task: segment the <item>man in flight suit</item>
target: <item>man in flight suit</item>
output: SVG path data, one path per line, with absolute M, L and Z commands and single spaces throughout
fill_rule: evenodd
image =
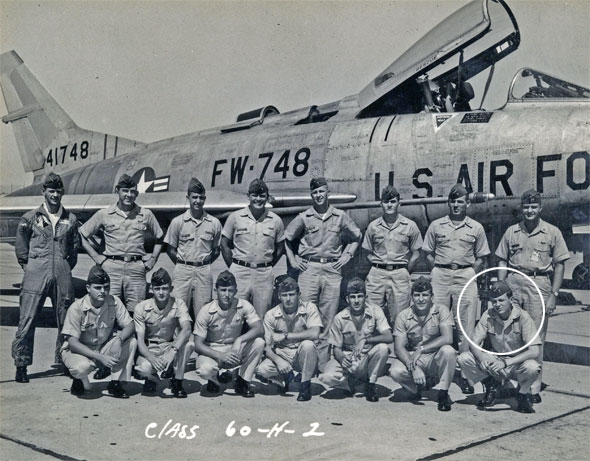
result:
M 115 188 L 118 198 L 117 203 L 107 208 L 97 211 L 80 229 L 83 246 L 91 258 L 109 274 L 111 281 L 111 294 L 123 298 L 127 308 L 132 314 L 136 304 L 146 298 L 146 272 L 153 268 L 158 258 L 162 248 L 163 233 L 155 217 L 151 211 L 135 204 L 138 193 L 135 181 L 126 174 L 122 174 Z M 99 254 L 88 240 L 100 230 L 103 230 L 105 243 L 104 254 Z M 147 230 L 155 237 L 156 241 L 152 255 L 148 258 L 144 245 Z
M 438 390 L 438 411 L 451 411 L 451 403 L 448 392 L 455 371 L 456 361 L 456 352 L 452 346 L 453 336 L 453 317 L 446 305 L 435 305 L 432 301 L 432 287 L 430 282 L 422 276 L 412 286 L 412 305 L 400 313 L 396 320 L 394 328 L 394 344 L 396 357 L 390 369 L 390 376 L 415 396 L 411 400 L 421 400 L 421 390 L 426 386 L 427 378 L 434 378 L 438 384 L 434 385 Z
M 271 379 L 281 375 L 285 393 L 289 390 L 289 383 L 294 378 L 293 369 L 301 372 L 301 385 L 297 401 L 307 401 L 311 399 L 311 381 L 317 365 L 318 355 L 314 340 L 318 339 L 322 323 L 317 308 L 313 303 L 300 301 L 298 284 L 292 277 L 287 277 L 280 282 L 278 289 L 280 304 L 268 311 L 264 318 L 265 347 L 266 359 L 257 367 L 257 373 L 264 378 Z
M 495 282 L 490 292 L 491 307 L 483 313 L 472 338 L 474 343 L 480 346 L 487 337 L 494 353 L 510 353 L 529 344 L 525 350 L 506 355 L 496 355 L 482 351 L 470 344 L 470 352 L 462 352 L 458 359 L 461 368 L 469 380 L 475 382 L 482 381 L 486 389 L 485 397 L 476 404 L 482 409 L 494 405 L 498 390 L 506 379 L 517 379 L 519 384 L 518 411 L 525 413 L 534 413 L 532 398 L 530 390 L 541 370 L 541 365 L 538 360 L 541 344 L 540 338 L 536 335 L 537 327 L 527 312 L 521 309 L 515 299 L 512 299 L 513 293 L 506 281 Z
M 229 216 L 223 228 L 221 244 L 221 249 L 224 260 L 235 276 L 238 288 L 237 297 L 252 302 L 259 317 L 263 318 L 267 310 L 271 307 L 273 284 L 273 276 L 272 269 L 284 253 L 284 226 L 281 219 L 274 213 L 265 208 L 270 194 L 267 185 L 261 179 L 255 179 L 249 184 L 248 193 L 249 206 L 241 210 L 236 211 Z
M 543 364 L 543 345 L 546 335 L 549 316 L 554 312 L 559 291 L 563 280 L 564 270 L 564 263 L 570 256 L 564 239 L 559 229 L 539 218 L 542 208 L 541 195 L 535 190 L 528 190 L 521 196 L 521 208 L 524 219 L 519 223 L 509 227 L 504 234 L 496 251 L 496 256 L 500 258 L 499 265 L 503 267 L 512 267 L 532 278 L 542 294 L 546 309 L 544 322 L 540 335 L 541 343 L 538 361 Z M 505 270 L 499 272 L 499 280 L 506 280 L 512 291 L 520 307 L 528 313 L 538 329 L 541 325 L 543 311 L 542 302 L 534 285 L 520 274 Z M 533 403 L 541 403 L 542 369 L 532 387 Z
M 238 376 L 235 385 L 235 392 L 245 397 L 255 397 L 250 384 L 264 351 L 263 328 L 262 323 L 253 306 L 247 301 L 237 298 L 237 282 L 232 273 L 226 270 L 219 274 L 216 283 L 217 299 L 203 306 L 198 315 L 194 326 L 195 345 L 198 356 L 196 362 L 196 371 L 199 376 L 208 380 L 207 391 L 211 393 L 218 393 L 220 389 L 219 385 L 220 381 L 227 382 L 228 380 L 219 376 L 220 368 L 231 369 L 240 366 Z M 240 334 L 245 321 L 250 329 L 246 333 Z
M 456 184 L 451 189 L 448 196 L 448 202 L 449 214 L 432 222 L 427 231 L 424 238 L 423 250 L 432 269 L 431 276 L 434 299 L 434 304 L 448 306 L 452 311 L 457 325 L 457 304 L 460 293 L 471 278 L 483 268 L 484 260 L 490 253 L 485 232 L 481 224 L 466 215 L 470 203 L 467 191 L 461 184 Z M 474 280 L 464 291 L 460 308 L 460 317 L 461 323 L 467 335 L 471 336 L 474 329 L 478 307 L 478 294 L 477 285 Z M 469 345 L 458 327 L 459 348 L 460 352 L 469 350 Z M 464 394 L 474 394 L 473 386 L 464 379 L 460 379 L 460 385 Z
M 110 277 L 102 268 L 95 266 L 90 270 L 87 280 L 87 295 L 73 303 L 67 312 L 62 332 L 66 339 L 62 348 L 62 358 L 73 379 L 71 393 L 77 396 L 84 394 L 85 387 L 89 387 L 88 375 L 100 365 L 111 370 L 111 380 L 107 389 L 110 394 L 117 398 L 129 398 L 120 381 L 129 381 L 137 344 L 134 334 L 134 324 L 124 305 L 118 298 L 109 294 Z
M 171 277 L 165 269 L 161 268 L 152 274 L 151 283 L 154 298 L 142 301 L 136 306 L 134 320 L 138 344 L 139 356 L 137 360 L 136 369 L 140 375 L 145 377 L 143 392 L 148 395 L 156 392 L 156 384 L 160 379 L 157 374 L 165 372 L 169 367 L 173 367 L 174 375 L 170 383 L 172 394 L 178 398 L 186 398 L 187 394 L 183 387 L 183 380 L 186 364 L 185 347 L 191 332 L 191 322 L 187 307 L 183 299 L 171 297 L 172 285 Z
M 49 173 L 44 180 L 42 191 L 45 201 L 39 208 L 28 212 L 21 218 L 16 235 L 15 249 L 17 260 L 24 270 L 24 274 L 19 301 L 19 322 L 16 334 L 12 344 L 12 356 L 15 362 L 16 370 L 15 380 L 19 383 L 28 383 L 27 366 L 31 365 L 33 360 L 34 337 L 36 319 L 47 297 L 50 297 L 55 312 L 57 327 L 57 336 L 55 354 L 55 363 L 61 363 L 60 351 L 63 340 L 60 333 L 67 309 L 74 300 L 74 294 L 71 271 L 77 262 L 78 240 L 78 222 L 75 215 L 63 208 L 61 204 L 64 188 L 62 180 L 57 174 Z
M 326 364 L 324 372 L 318 378 L 329 387 L 342 386 L 348 381 L 349 388 L 353 393 L 356 381 L 366 382 L 365 396 L 367 401 L 377 402 L 378 398 L 375 392 L 375 383 L 382 374 L 388 358 L 389 352 L 388 344 L 393 342 L 392 333 L 384 313 L 380 307 L 366 303 L 365 283 L 359 278 L 353 278 L 347 283 L 346 294 L 347 308 L 336 315 L 332 324 L 328 341 L 333 348 L 334 358 Z
M 368 226 L 361 246 L 367 251 L 372 267 L 366 279 L 367 299 L 370 304 L 378 305 L 384 308 L 387 306 L 390 324 L 394 326 L 396 316 L 404 309 L 410 305 L 410 289 L 411 285 L 410 274 L 420 257 L 420 249 L 423 242 L 421 234 L 415 222 L 398 213 L 400 202 L 400 195 L 395 187 L 388 185 L 382 190 L 381 197 L 382 217 L 375 219 Z
M 319 177 L 310 180 L 310 193 L 314 206 L 296 216 L 285 231 L 287 257 L 291 266 L 301 271 L 298 279 L 302 300 L 306 302 L 310 301 L 318 307 L 323 325 L 323 331 L 320 335 L 319 348 L 319 370 L 323 371 L 324 366 L 329 359 L 328 344 L 327 340 L 334 317 L 337 313 L 340 297 L 341 269 L 352 259 L 362 237 L 360 229 L 346 213 L 329 205 L 329 188 L 325 178 Z

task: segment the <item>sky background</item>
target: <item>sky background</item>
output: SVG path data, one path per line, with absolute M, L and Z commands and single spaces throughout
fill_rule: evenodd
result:
M 0 1 L 0 53 L 15 49 L 34 74 L 77 124 L 83 128 L 147 142 L 234 122 L 239 113 L 270 104 L 275 105 L 281 112 L 337 100 L 358 92 L 426 32 L 466 2 L 450 0 L 376 1 L 298 1 L 292 2 L 228 1 L 116 1 Z M 505 103 L 510 80 L 519 68 L 528 66 L 590 88 L 590 0 L 560 1 L 533 0 L 513 0 L 508 2 L 520 26 L 521 47 L 497 65 L 492 85 L 484 107 L 491 110 Z M 32 182 L 32 174 L 24 172 L 10 125 L 0 124 L 0 184 L 3 190 L 10 184 L 23 185 Z M 3 99 L 0 103 L 0 116 L 7 113 Z

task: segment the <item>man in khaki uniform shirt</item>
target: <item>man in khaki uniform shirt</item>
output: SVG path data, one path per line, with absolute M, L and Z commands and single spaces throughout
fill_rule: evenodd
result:
M 263 331 L 262 323 L 253 306 L 249 302 L 236 298 L 237 288 L 237 282 L 232 273 L 226 270 L 219 274 L 216 283 L 217 299 L 207 304 L 202 308 L 197 316 L 194 329 L 195 343 L 196 350 L 199 355 L 196 361 L 196 373 L 207 381 L 207 392 L 216 393 L 220 391 L 219 383 L 230 381 L 225 373 L 219 376 L 220 368 L 231 369 L 240 366 L 238 376 L 235 385 L 235 392 L 245 397 L 255 397 L 250 384 L 257 366 L 262 356 L 264 348 Z M 249 325 L 249 331 L 244 334 L 240 334 L 245 321 Z
M 484 260 L 490 253 L 485 232 L 481 224 L 466 215 L 470 203 L 467 191 L 461 184 L 457 184 L 449 191 L 448 202 L 449 214 L 432 222 L 425 235 L 422 249 L 432 269 L 431 277 L 434 299 L 434 304 L 447 306 L 452 311 L 457 325 L 457 304 L 460 293 L 471 278 L 483 268 Z M 477 284 L 474 280 L 464 292 L 460 309 L 461 323 L 467 335 L 471 336 L 474 329 L 478 307 L 478 295 Z M 468 351 L 469 343 L 464 339 L 462 331 L 457 327 L 459 342 L 459 351 Z M 471 395 L 474 391 L 472 385 L 463 379 L 460 383 L 463 393 Z
M 457 360 L 466 376 L 473 382 L 482 381 L 486 388 L 485 397 L 477 403 L 479 408 L 484 409 L 493 405 L 499 389 L 504 381 L 515 378 L 519 382 L 518 412 L 533 413 L 531 388 L 542 368 L 538 360 L 541 342 L 537 334 L 537 327 L 527 312 L 521 309 L 513 298 L 512 291 L 506 281 L 495 283 L 490 292 L 491 307 L 483 313 L 472 338 L 474 343 L 481 346 L 485 339 L 489 340 L 493 352 L 510 354 L 496 355 L 482 351 L 470 344 L 470 352 L 461 353 Z M 528 347 L 520 352 L 514 352 L 529 343 Z
M 274 213 L 265 208 L 270 194 L 267 185 L 261 179 L 255 179 L 249 185 L 248 192 L 249 206 L 230 215 L 225 223 L 222 234 L 221 249 L 224 260 L 236 278 L 238 286 L 237 297 L 252 302 L 259 317 L 263 318 L 267 310 L 271 307 L 273 284 L 273 276 L 272 269 L 284 253 L 284 226 L 281 219 Z
M 285 277 L 278 286 L 280 304 L 268 311 L 264 318 L 264 326 L 266 349 L 266 359 L 257 367 L 257 373 L 264 378 L 271 379 L 281 375 L 284 392 L 288 392 L 290 380 L 294 379 L 293 369 L 301 372 L 301 385 L 297 401 L 307 401 L 311 399 L 311 381 L 317 365 L 318 355 L 314 341 L 318 338 L 322 324 L 317 308 L 313 303 L 300 301 L 299 288 L 296 281 L 290 277 Z
M 410 274 L 420 257 L 420 249 L 423 242 L 421 234 L 415 222 L 398 213 L 400 202 L 400 195 L 396 188 L 388 184 L 383 190 L 381 196 L 382 217 L 375 219 L 368 226 L 361 246 L 367 251 L 372 267 L 366 279 L 367 299 L 369 303 L 383 307 L 387 306 L 390 324 L 394 326 L 396 316 L 404 309 L 410 305 L 410 289 L 411 285 Z
M 107 392 L 117 398 L 129 398 L 128 394 L 122 386 L 120 381 L 128 381 L 131 374 L 137 342 L 134 336 L 134 325 L 132 320 L 120 299 L 109 294 L 110 277 L 102 268 L 95 266 L 89 272 L 86 286 L 88 294 L 71 305 L 67 312 L 62 331 L 66 339 L 62 348 L 62 358 L 73 379 L 71 393 L 77 396 L 81 396 L 89 385 L 87 376 L 98 367 L 98 363 L 111 370 L 111 379 Z
M 171 260 L 175 263 L 174 276 L 174 296 L 183 300 L 192 311 L 194 319 L 202 306 L 212 300 L 213 284 L 211 265 L 220 254 L 220 244 L 222 227 L 218 219 L 208 214 L 204 209 L 206 197 L 206 191 L 202 183 L 197 178 L 191 178 L 188 186 L 187 197 L 190 208 L 183 214 L 174 218 L 168 228 L 164 241 L 167 245 L 167 252 Z
M 298 280 L 302 300 L 312 302 L 318 307 L 322 321 L 323 327 L 319 343 L 319 368 L 321 372 L 329 358 L 327 338 L 340 301 L 341 269 L 352 259 L 362 237 L 360 229 L 346 213 L 329 205 L 329 188 L 325 178 L 311 178 L 310 185 L 310 192 L 314 205 L 307 210 L 299 214 L 288 226 L 285 232 L 287 257 L 291 266 L 301 271 Z M 296 251 L 297 241 L 299 245 Z
M 359 278 L 353 278 L 347 283 L 346 290 L 348 307 L 336 315 L 330 331 L 329 342 L 333 348 L 334 358 L 327 363 L 324 372 L 318 378 L 329 387 L 346 385 L 346 380 L 350 389 L 353 393 L 356 381 L 366 382 L 365 396 L 367 401 L 378 402 L 378 397 L 375 392 L 375 383 L 382 374 L 390 352 L 388 346 L 393 340 L 391 330 L 382 309 L 378 306 L 366 304 L 366 294 L 364 282 Z
M 504 234 L 496 251 L 500 266 L 515 268 L 533 279 L 541 292 L 545 303 L 546 314 L 540 336 L 542 344 L 538 360 L 542 365 L 543 357 L 543 344 L 547 333 L 548 318 L 555 310 L 556 302 L 563 279 L 564 269 L 564 263 L 570 256 L 564 239 L 559 229 L 541 219 L 540 214 L 542 207 L 541 196 L 536 190 L 528 190 L 522 195 L 521 206 L 524 219 L 520 223 L 510 226 Z M 512 271 L 500 271 L 499 280 L 506 280 L 521 308 L 529 314 L 538 328 L 541 324 L 543 311 L 542 303 L 536 288 L 525 277 Z M 532 387 L 533 403 L 540 403 L 542 399 L 539 393 L 541 389 L 542 375 L 541 371 Z
M 433 378 L 437 383 L 434 387 L 439 390 L 438 395 L 438 411 L 451 411 L 451 403 L 448 392 L 455 371 L 456 361 L 456 353 L 452 346 L 453 336 L 452 329 L 454 324 L 452 315 L 447 307 L 443 305 L 434 305 L 432 301 L 432 287 L 430 282 L 421 276 L 412 286 L 412 305 L 400 313 L 396 320 L 393 333 L 396 358 L 392 364 L 390 370 L 391 377 L 414 395 L 412 400 L 420 400 L 422 388 L 426 387 L 428 378 Z
M 111 293 L 116 296 L 124 298 L 127 309 L 133 313 L 136 304 L 146 298 L 146 273 L 153 268 L 159 256 L 162 246 L 163 233 L 155 217 L 151 211 L 135 204 L 138 193 L 135 181 L 128 174 L 123 174 L 120 179 L 115 189 L 118 195 L 117 203 L 105 209 L 98 210 L 80 229 L 80 234 L 82 238 L 82 245 L 92 259 L 108 273 L 111 279 Z M 104 233 L 105 247 L 104 254 L 99 254 L 90 243 L 89 239 L 101 229 Z M 148 257 L 144 247 L 145 235 L 148 231 L 155 237 L 156 241 L 152 255 Z
M 172 284 L 170 276 L 166 270 L 160 268 L 152 274 L 151 283 L 154 298 L 142 301 L 136 307 L 134 318 L 135 330 L 137 335 L 139 356 L 137 360 L 136 369 L 146 379 L 142 391 L 147 394 L 156 392 L 156 384 L 160 379 L 156 373 L 164 373 L 169 367 L 173 367 L 174 375 L 170 383 L 172 394 L 177 398 L 186 398 L 187 394 L 183 387 L 183 380 L 186 364 L 185 348 L 191 332 L 191 322 L 187 307 L 183 300 L 171 296 Z

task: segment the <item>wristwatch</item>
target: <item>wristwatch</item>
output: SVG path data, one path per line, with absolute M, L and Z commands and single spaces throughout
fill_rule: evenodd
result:
M 560 296 L 559 295 L 559 291 L 555 291 L 551 293 L 556 297 Z
M 171 350 L 172 349 L 176 352 L 178 352 L 179 348 L 178 350 L 178 347 L 174 346 L 171 346 Z

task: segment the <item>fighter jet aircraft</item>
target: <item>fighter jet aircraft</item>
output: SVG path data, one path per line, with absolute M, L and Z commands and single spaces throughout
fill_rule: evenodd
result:
M 476 203 L 469 214 L 484 224 L 493 247 L 505 228 L 517 219 L 520 193 L 534 187 L 544 195 L 544 214 L 562 229 L 571 250 L 584 251 L 584 261 L 574 272 L 574 277 L 586 281 L 589 254 L 590 118 L 590 90 L 531 68 L 519 69 L 508 89 L 506 104 L 495 110 L 482 109 L 498 61 L 518 49 L 521 39 L 517 22 L 504 0 L 474 0 L 441 22 L 356 94 L 334 102 L 283 113 L 270 105 L 238 115 L 235 123 L 148 144 L 79 128 L 32 74 L 14 50 L 0 56 L 0 83 L 9 113 L 1 119 L 12 124 L 25 171 L 34 172 L 34 184 L 11 194 L 0 200 L 1 237 L 14 237 L 16 224 L 23 212 L 38 206 L 42 177 L 51 170 L 61 174 L 66 188 L 64 203 L 84 220 L 98 209 L 112 204 L 114 185 L 121 173 L 131 174 L 138 182 L 140 204 L 154 210 L 163 226 L 188 206 L 184 194 L 190 176 L 198 176 L 208 188 L 207 211 L 222 217 L 246 204 L 245 189 L 254 177 L 266 179 L 271 189 L 273 210 L 287 219 L 311 204 L 307 188 L 311 176 L 326 176 L 330 182 L 332 202 L 349 211 L 363 229 L 378 213 L 378 193 L 387 182 L 395 185 L 403 196 L 404 214 L 416 220 L 422 229 L 446 212 L 446 195 L 453 183 L 460 182 L 473 192 Z M 474 90 L 470 80 L 487 70 L 485 87 Z M 482 98 L 478 108 L 473 105 L 475 93 Z

